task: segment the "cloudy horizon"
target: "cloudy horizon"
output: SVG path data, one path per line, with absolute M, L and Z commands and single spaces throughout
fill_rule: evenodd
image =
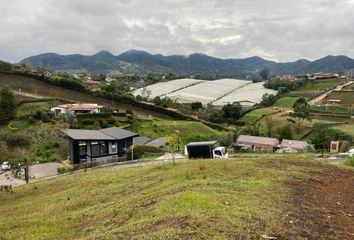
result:
M 303 59 L 313 60 L 329 55 L 345 55 L 354 58 L 354 30 L 352 26 L 354 22 L 354 0 L 315 0 L 311 1 L 295 0 L 284 1 L 280 0 L 251 0 L 247 1 L 237 0 L 196 0 L 192 1 L 182 0 L 153 0 L 149 1 L 137 0 L 64 0 L 59 1 L 37 0 L 3 0 L 0 9 L 0 33 L 0 59 L 12 62 L 17 62 L 29 56 L 50 52 L 61 54 L 76 54 L 91 55 L 101 50 L 107 50 L 116 55 L 131 49 L 145 50 L 153 54 L 174 55 L 188 55 L 192 53 L 201 53 L 222 58 L 241 58 L 257 56 L 270 60 L 285 62 Z

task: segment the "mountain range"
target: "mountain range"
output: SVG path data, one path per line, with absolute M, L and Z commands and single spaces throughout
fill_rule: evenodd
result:
M 258 56 L 240 59 L 223 59 L 209 56 L 204 54 L 196 53 L 186 56 L 177 55 L 165 56 L 158 54 L 151 54 L 145 51 L 135 50 L 130 50 L 119 55 L 115 56 L 109 52 L 104 50 L 90 56 L 77 54 L 69 55 L 61 55 L 54 53 L 49 53 L 41 54 L 23 59 L 20 63 L 30 63 L 32 67 L 43 66 L 55 71 L 86 71 L 92 73 L 101 73 L 118 72 L 126 74 L 141 74 L 156 73 L 160 74 L 171 73 L 185 76 L 198 75 L 210 78 L 232 77 L 245 79 L 254 77 L 258 71 L 265 68 L 269 69 L 272 75 L 287 74 L 300 74 L 322 72 L 345 73 L 354 69 L 354 59 L 342 55 L 338 56 L 329 56 L 313 61 L 303 59 L 293 62 L 280 63 L 267 60 Z

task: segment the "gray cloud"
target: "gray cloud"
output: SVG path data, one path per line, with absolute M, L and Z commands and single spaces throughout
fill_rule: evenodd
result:
M 219 57 L 247 57 L 256 55 L 269 59 L 281 61 L 292 61 L 300 58 L 315 59 L 331 54 L 336 55 L 343 54 L 354 57 L 354 30 L 352 26 L 354 22 L 354 0 L 310 0 L 267 0 L 207 0 L 92 0 L 3 0 L 0 9 L 0 59 L 16 62 L 27 56 L 46 52 L 92 54 L 100 50 L 105 49 L 117 54 L 130 49 L 142 49 L 153 53 L 186 55 L 195 52 L 200 52 Z

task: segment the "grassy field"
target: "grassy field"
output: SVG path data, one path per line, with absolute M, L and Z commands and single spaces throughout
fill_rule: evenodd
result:
M 261 108 L 252 111 L 243 116 L 240 120 L 246 122 L 246 124 L 251 124 L 255 121 L 259 119 L 263 116 L 268 115 L 274 113 L 274 112 L 275 111 L 270 108 Z
M 338 99 L 342 100 L 341 104 L 354 104 L 354 91 L 352 92 L 338 91 L 340 92 L 333 92 L 329 94 L 328 95 L 326 99 Z
M 310 109 L 313 110 L 321 111 L 325 112 L 338 113 L 354 113 L 354 109 L 352 107 L 346 106 L 310 106 Z
M 203 160 L 178 163 L 174 166 L 171 164 L 123 169 L 101 170 L 54 178 L 26 186 L 16 188 L 13 194 L 0 193 L 0 228 L 3 239 L 173 239 L 260 239 L 260 235 L 277 236 L 285 236 L 287 231 L 286 224 L 286 212 L 284 202 L 290 192 L 283 183 L 294 178 L 307 179 L 307 171 L 313 171 L 317 168 L 291 164 L 283 165 L 281 159 L 272 157 L 274 159 Z M 296 161 L 298 163 L 303 161 L 300 156 Z
M 292 108 L 293 104 L 297 101 L 296 100 L 300 98 L 301 97 L 283 97 L 279 99 L 278 99 L 275 104 L 275 106 L 280 107 L 288 108 Z M 303 97 L 307 100 L 305 101 L 309 100 L 309 97 Z
M 347 123 L 349 124 L 344 124 L 332 127 L 335 129 L 338 129 L 339 130 L 347 133 L 353 136 L 354 139 L 354 123 L 353 121 L 351 122 Z
M 345 83 L 345 80 L 341 79 L 323 79 L 321 80 L 313 80 L 308 82 L 297 90 L 298 91 L 320 91 L 336 87 L 338 85 Z
M 216 139 L 224 133 L 215 130 L 207 126 L 202 123 L 194 121 L 168 120 L 156 118 L 154 118 L 151 120 L 138 121 L 138 133 L 143 136 L 146 136 L 152 138 L 156 138 L 166 136 L 174 130 L 179 130 L 181 135 L 182 141 L 183 143 L 187 143 L 191 141 L 195 141 L 210 140 Z

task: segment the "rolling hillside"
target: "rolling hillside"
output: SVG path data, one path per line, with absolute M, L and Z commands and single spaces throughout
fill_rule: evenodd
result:
M 321 164 L 299 156 L 295 158 L 279 156 L 271 158 L 200 160 L 165 164 L 131 168 L 98 170 L 57 177 L 15 188 L 12 194 L 0 192 L 0 239 L 7 239 L 230 239 L 325 239 L 351 239 L 354 228 L 350 217 L 354 210 L 351 203 L 354 193 L 350 185 L 354 180 L 352 171 Z
M 131 50 L 116 56 L 107 51 L 101 51 L 91 56 L 79 55 L 80 54 L 68 55 L 61 55 L 53 53 L 46 53 L 26 58 L 20 62 L 30 63 L 33 67 L 44 66 L 56 70 L 66 71 L 83 70 L 95 73 L 117 71 L 128 74 L 167 73 L 173 73 L 186 76 L 193 75 L 201 75 L 205 77 L 215 78 L 230 77 L 247 79 L 252 77 L 261 69 L 266 68 L 270 69 L 272 74 L 298 74 L 320 72 L 344 72 L 354 69 L 354 60 L 345 56 L 328 56 L 314 61 L 310 61 L 302 59 L 294 62 L 280 63 L 266 60 L 256 56 L 242 59 L 224 59 L 212 57 L 204 54 L 196 53 L 186 56 L 175 55 L 171 56 L 165 56 L 158 54 L 154 55 L 144 51 Z
M 115 101 L 112 101 L 87 94 L 54 86 L 32 78 L 24 77 L 10 74 L 6 74 L 0 73 L 0 86 L 7 86 L 17 92 L 21 91 L 22 94 L 26 94 L 38 98 L 57 98 L 71 102 L 71 101 L 78 102 L 88 102 L 97 103 L 114 108 L 125 110 L 134 110 L 141 114 L 148 115 L 152 115 L 158 117 L 167 118 L 171 118 L 160 113 L 150 111 L 146 109 Z

